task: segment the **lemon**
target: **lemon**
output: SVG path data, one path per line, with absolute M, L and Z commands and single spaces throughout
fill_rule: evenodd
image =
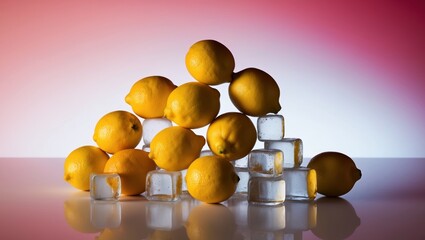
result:
M 233 166 L 230 162 L 223 159 L 218 156 L 205 156 L 196 159 L 188 168 L 185 179 L 186 181 L 188 191 L 193 198 L 206 203 L 218 203 L 226 200 L 232 196 L 236 189 L 239 178 Z
M 335 197 L 343 195 L 347 193 L 352 189 L 354 185 L 361 177 L 361 171 L 356 166 L 353 160 L 345 154 L 337 152 L 323 152 L 313 157 L 310 161 L 307 166 L 309 168 L 315 169 L 317 174 L 317 192 L 326 196 Z
M 216 239 L 225 240 L 233 240 L 237 227 L 234 217 L 231 211 L 226 207 L 220 204 L 200 204 L 191 210 L 189 214 L 188 219 L 185 225 L 188 238 L 192 240 L 218 240 Z
M 229 49 L 220 42 L 213 40 L 202 40 L 193 44 L 188 51 L 185 58 L 186 67 L 189 73 L 199 82 L 210 85 L 216 85 L 231 81 L 233 72 L 235 67 L 235 61 L 233 56 Z
M 250 116 L 260 116 L 265 115 L 268 113 L 278 113 L 281 108 L 279 101 L 280 93 L 279 87 L 275 80 L 267 73 L 257 68 L 248 68 L 236 73 L 235 72 L 233 79 L 228 88 L 229 96 L 231 100 L 238 110 Z
M 170 171 L 179 171 L 188 168 L 191 163 L 199 156 L 202 148 L 205 144 L 205 137 L 197 135 L 191 130 L 178 126 L 172 126 L 174 127 L 169 127 L 162 130 L 153 138 L 150 144 L 150 150 L 149 157 L 154 160 L 157 165 L 161 168 Z
M 127 195 L 137 195 L 145 192 L 146 176 L 148 172 L 156 169 L 155 163 L 148 157 L 148 153 L 138 149 L 126 149 L 117 152 L 109 159 L 104 168 L 104 172 L 118 173 L 121 179 L 121 190 L 122 194 Z
M 94 130 L 93 139 L 101 149 L 107 152 L 112 154 L 121 150 L 126 149 L 135 148 L 139 143 L 141 139 L 143 129 L 140 121 L 137 116 L 129 112 L 125 111 L 113 111 L 103 116 L 97 123 Z
M 207 85 L 196 82 L 189 82 L 179 86 L 169 95 L 164 113 L 165 117 L 172 121 L 178 125 L 187 128 L 199 128 L 208 125 L 217 115 L 220 109 L 220 95 L 219 91 Z
M 66 181 L 74 187 L 78 189 L 86 191 L 90 189 L 90 173 L 102 173 L 105 165 L 109 158 L 109 155 L 107 154 L 99 148 L 94 146 L 83 146 L 74 150 L 66 157 L 64 165 L 64 180 Z
M 213 153 L 230 161 L 239 159 L 247 155 L 251 151 L 255 144 L 257 137 L 256 128 L 250 119 L 245 114 L 234 112 L 229 112 L 221 115 L 214 120 L 207 129 L 207 142 L 210 149 Z
M 134 83 L 129 92 L 125 97 L 125 101 L 131 106 L 134 113 L 143 118 L 158 118 L 163 117 L 164 113 L 164 109 L 166 105 L 167 99 L 169 95 L 176 87 L 168 78 L 161 76 L 150 76 L 141 79 Z

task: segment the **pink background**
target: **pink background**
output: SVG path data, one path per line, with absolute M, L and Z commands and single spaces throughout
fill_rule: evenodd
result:
M 63 157 L 80 145 L 93 144 L 92 133 L 97 120 L 108 112 L 120 109 L 132 111 L 123 99 L 134 82 L 143 77 L 151 75 L 164 75 L 178 85 L 193 80 L 185 69 L 184 56 L 190 45 L 199 40 L 209 38 L 222 42 L 233 52 L 236 62 L 236 72 L 248 67 L 262 68 L 277 80 L 281 89 L 282 114 L 286 121 L 286 136 L 303 138 L 305 156 L 313 156 L 321 151 L 333 150 L 340 151 L 354 157 L 425 157 L 423 144 L 425 112 L 425 4 L 420 0 L 390 1 L 339 1 L 335 0 L 317 1 L 237 1 L 144 1 L 138 0 L 110 1 L 52 1 L 23 1 L 1 0 L 0 5 L 0 157 Z M 226 84 L 217 87 L 222 93 L 222 112 L 235 110 L 228 98 Z M 200 135 L 206 129 L 197 129 Z

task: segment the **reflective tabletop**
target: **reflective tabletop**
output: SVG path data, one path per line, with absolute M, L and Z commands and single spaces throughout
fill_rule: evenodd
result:
M 318 195 L 315 201 L 285 201 L 284 205 L 276 206 L 266 206 L 250 205 L 246 200 L 246 195 L 237 194 L 221 204 L 202 204 L 186 194 L 178 202 L 156 202 L 146 200 L 143 196 L 131 197 L 124 196 L 117 202 L 91 201 L 89 192 L 80 191 L 73 188 L 63 180 L 63 158 L 0 158 L 0 184 L 2 191 L 0 202 L 0 239 L 289 239 L 425 239 L 425 174 L 425 159 L 365 158 L 354 159 L 358 168 L 362 170 L 362 178 L 349 193 L 338 198 L 329 198 Z M 303 165 L 308 163 L 308 158 Z

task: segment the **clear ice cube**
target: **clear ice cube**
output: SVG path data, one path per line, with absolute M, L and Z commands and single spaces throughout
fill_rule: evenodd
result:
M 180 171 L 165 171 L 167 170 L 155 170 L 148 172 L 146 179 L 146 193 L 145 195 L 148 200 L 155 201 L 175 201 L 179 199 L 182 192 L 182 175 Z
M 181 172 L 182 180 L 182 192 L 186 192 L 188 191 L 187 186 L 186 180 L 185 180 L 187 172 L 187 169 L 182 170 L 179 172 Z
M 255 149 L 257 150 L 252 150 L 248 156 L 248 170 L 251 176 L 260 177 L 273 177 L 282 175 L 283 167 L 283 161 L 284 157 L 282 151 L 273 149 Z
M 271 140 L 282 140 L 284 137 L 285 132 L 285 128 L 284 117 L 281 115 L 269 114 L 271 115 L 267 115 L 258 117 L 257 122 L 257 132 L 258 138 L 260 141 Z
M 248 168 L 248 155 L 246 155 L 246 156 L 237 160 L 233 161 L 232 162 L 234 166 L 234 167 L 239 168 Z
M 301 139 L 297 138 L 284 138 L 283 140 L 277 141 L 265 141 L 264 144 L 264 148 L 267 149 L 275 149 L 280 150 L 283 152 L 284 156 L 284 166 L 287 167 L 297 167 L 301 166 L 303 159 L 303 143 Z
M 142 134 L 143 136 L 143 140 L 146 145 L 149 145 L 150 143 L 157 133 L 164 129 L 172 126 L 172 122 L 169 120 L 165 118 L 148 118 L 150 119 L 146 119 L 142 122 L 143 130 Z
M 235 193 L 247 193 L 248 191 L 248 183 L 250 176 L 248 169 L 244 168 L 235 168 L 235 170 L 239 178 L 239 181 L 236 188 Z
M 152 229 L 159 230 L 172 230 L 177 229 L 183 226 L 182 205 L 180 201 L 174 202 L 165 202 L 151 201 L 146 204 L 146 218 L 147 226 Z
M 248 223 L 250 228 L 254 230 L 264 231 L 268 231 L 272 232 L 281 230 L 286 228 L 286 220 L 285 213 L 286 215 L 285 206 L 283 204 L 275 206 L 265 206 L 267 207 L 249 204 L 248 209 Z
M 298 201 L 289 200 L 285 201 L 286 213 L 286 223 L 287 221 L 286 229 L 290 232 L 308 231 L 316 226 L 317 216 L 317 204 L 313 201 Z
M 146 144 L 142 146 L 142 150 L 148 153 L 150 152 L 150 145 L 146 145 Z
M 214 153 L 210 150 L 202 150 L 200 154 L 200 157 L 207 156 L 214 156 Z
M 106 201 L 91 201 L 90 206 L 90 221 L 93 226 L 100 229 L 109 228 L 116 228 L 120 226 L 121 222 L 121 206 L 120 202 L 114 201 L 116 202 Z
M 317 180 L 316 171 L 313 169 L 302 167 L 297 168 L 284 168 L 285 174 L 282 176 L 286 183 L 286 199 L 297 200 L 311 200 L 315 198 L 317 193 Z
M 285 182 L 282 177 L 250 177 L 248 184 L 248 201 L 251 203 L 261 205 L 275 205 L 282 204 L 285 200 Z
M 92 199 L 97 200 L 118 200 L 120 196 L 121 192 L 121 183 L 120 176 L 115 173 L 101 173 L 97 174 L 93 173 L 90 177 L 90 195 Z

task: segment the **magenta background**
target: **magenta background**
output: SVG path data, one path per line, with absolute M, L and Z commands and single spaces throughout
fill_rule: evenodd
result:
M 331 150 L 342 151 L 353 157 L 425 157 L 425 149 L 422 145 L 422 138 L 425 134 L 425 94 L 425 27 L 425 7 L 423 1 L 335 1 L 257 1 L 253 3 L 245 1 L 54 1 L 4 1 L 0 1 L 0 156 L 64 157 L 73 149 L 84 144 L 94 144 L 91 137 L 95 123 L 105 113 L 118 109 L 132 110 L 124 103 L 124 98 L 133 83 L 141 77 L 157 74 L 167 76 L 177 84 L 193 80 L 184 67 L 184 55 L 191 44 L 201 39 L 212 38 L 224 43 L 234 53 L 237 71 L 253 66 L 267 71 L 278 81 L 282 92 L 281 100 L 283 108 L 281 112 L 285 117 L 288 137 L 303 138 L 305 155 L 312 156 L 322 151 Z M 218 87 L 222 94 L 222 112 L 235 110 L 227 98 L 226 84 Z M 205 129 L 196 130 L 201 134 Z

